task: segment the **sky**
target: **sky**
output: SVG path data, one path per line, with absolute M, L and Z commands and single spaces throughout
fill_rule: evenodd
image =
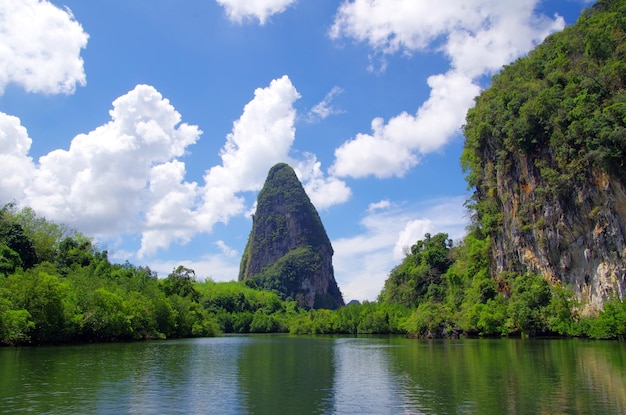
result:
M 462 128 L 467 111 L 500 68 L 527 54 L 548 35 L 574 23 L 588 0 L 448 0 L 436 3 L 428 0 L 113 0 L 96 2 L 80 0 L 0 0 L 0 203 L 14 202 L 93 238 L 113 261 L 148 266 L 164 278 L 179 264 L 194 269 L 198 279 L 237 280 L 240 259 L 251 229 L 256 198 L 270 168 L 279 161 L 292 165 L 318 212 L 334 248 L 333 270 L 345 300 L 375 300 L 392 268 L 400 263 L 408 248 L 427 233 L 445 232 L 457 242 L 464 236 L 469 217 L 463 206 L 470 193 L 458 161 L 463 147 Z

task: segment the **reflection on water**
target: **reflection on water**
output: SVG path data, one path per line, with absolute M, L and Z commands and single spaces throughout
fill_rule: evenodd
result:
M 333 376 L 335 371 L 333 357 L 334 340 L 330 338 L 296 337 L 270 336 L 254 336 L 252 341 L 243 348 L 238 366 L 240 387 L 245 397 L 245 413 L 262 414 L 315 414 L 326 413 L 324 403 L 333 387 Z
M 398 402 L 393 390 L 395 382 L 389 370 L 389 354 L 382 350 L 389 346 L 383 342 L 366 338 L 345 338 L 335 340 L 334 351 L 334 361 L 337 369 L 335 374 L 334 381 L 333 405 L 330 413 L 353 414 L 364 414 L 369 413 L 376 414 L 397 413 L 403 402 Z
M 0 349 L 0 413 L 77 414 L 344 414 L 626 414 L 626 344 L 617 342 L 594 342 L 570 340 L 485 340 L 419 341 L 393 337 L 296 337 L 280 336 L 242 336 L 154 342 L 12 349 Z

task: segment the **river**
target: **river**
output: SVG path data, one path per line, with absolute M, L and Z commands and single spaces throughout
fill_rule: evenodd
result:
M 128 343 L 16 348 L 0 348 L 0 414 L 350 414 L 626 414 L 626 344 L 622 342 L 518 339 L 413 340 L 396 337 L 316 337 L 277 335 L 240 336 Z

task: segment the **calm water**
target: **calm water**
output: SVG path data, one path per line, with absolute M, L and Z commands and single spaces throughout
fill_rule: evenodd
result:
M 286 336 L 249 336 L 135 343 L 31 348 L 0 348 L 0 413 L 69 414 L 482 414 L 626 414 L 626 344 L 618 342 L 596 342 L 569 340 L 500 340 L 417 341 L 394 337 L 294 337 Z

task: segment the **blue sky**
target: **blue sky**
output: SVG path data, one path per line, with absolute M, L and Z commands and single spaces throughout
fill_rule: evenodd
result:
M 294 167 L 322 219 L 334 248 L 335 277 L 346 300 L 375 300 L 391 268 L 401 262 L 404 250 L 427 233 L 447 232 L 455 241 L 463 237 L 468 218 L 462 204 L 469 194 L 458 162 L 464 140 L 459 132 L 467 110 L 495 72 L 526 53 L 547 36 L 573 23 L 589 2 L 582 0 L 451 0 L 437 4 L 424 0 L 192 0 L 181 3 L 171 0 L 50 1 L 0 0 L 0 203 L 16 201 L 51 220 L 62 222 L 94 238 L 113 260 L 149 266 L 163 277 L 180 264 L 194 269 L 199 279 L 210 277 L 217 281 L 237 279 L 240 257 L 250 231 L 256 197 L 272 164 L 285 161 Z

